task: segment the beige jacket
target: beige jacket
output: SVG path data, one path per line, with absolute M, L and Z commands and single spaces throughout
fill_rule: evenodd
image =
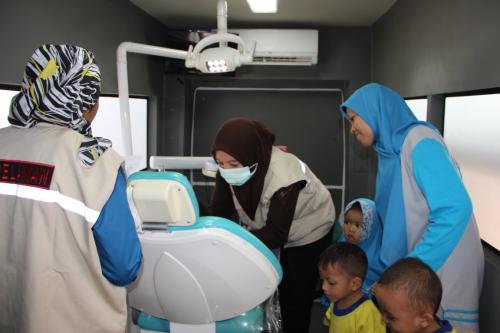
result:
M 89 332 L 124 332 L 126 325 L 126 288 L 113 286 L 102 274 L 98 255 L 91 228 L 96 221 L 102 208 L 111 194 L 122 160 L 112 149 L 108 149 L 91 168 L 81 167 L 78 160 L 78 150 L 83 136 L 72 130 L 49 124 L 40 123 L 30 129 L 19 129 L 11 127 L 0 130 L 0 165 L 3 177 L 0 178 L 0 332 L 45 332 L 50 333 Z
M 298 198 L 293 220 L 285 247 L 291 247 L 309 244 L 320 239 L 328 233 L 332 227 L 335 220 L 335 208 L 329 191 L 304 163 L 291 153 L 286 153 L 275 147 L 273 147 L 269 168 L 265 177 L 263 191 L 259 204 L 257 208 L 254 220 L 251 220 L 242 208 L 233 193 L 233 200 L 241 222 L 249 227 L 250 230 L 257 230 L 265 226 L 272 196 L 281 188 L 286 187 L 299 181 L 305 180 L 307 184 L 300 192 Z

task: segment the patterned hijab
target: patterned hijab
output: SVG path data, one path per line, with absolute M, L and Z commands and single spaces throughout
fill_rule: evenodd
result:
M 251 219 L 255 219 L 255 213 L 262 194 L 265 177 L 267 173 L 271 157 L 272 147 L 275 140 L 275 135 L 266 128 L 265 125 L 259 122 L 244 118 L 234 118 L 225 122 L 219 130 L 214 141 L 212 148 L 212 155 L 215 160 L 215 152 L 219 150 L 223 151 L 233 157 L 244 166 L 250 166 L 257 163 L 257 168 L 255 173 L 245 185 L 232 187 L 238 201 L 246 213 Z
M 376 209 L 375 202 L 366 198 L 359 198 L 350 202 L 344 209 L 344 214 L 352 208 L 355 203 L 359 203 L 361 208 L 363 218 L 364 228 L 363 228 L 360 241 L 357 245 L 362 248 L 366 255 L 368 260 L 368 270 L 363 284 L 363 288 L 365 291 L 369 291 L 370 287 L 377 281 L 384 270 L 384 266 L 380 259 L 380 250 L 382 242 L 382 236 L 383 230 L 381 222 Z M 345 242 L 346 240 L 343 234 L 339 240 Z M 343 228 L 343 220 L 341 219 L 341 225 Z
M 85 167 L 90 167 L 111 145 L 111 140 L 92 136 L 90 123 L 81 116 L 88 111 L 97 103 L 100 93 L 101 78 L 99 69 L 91 52 L 81 47 L 68 45 L 48 45 L 40 46 L 31 57 L 26 66 L 20 93 L 15 96 L 12 101 L 8 118 L 9 122 L 14 126 L 20 128 L 30 128 L 41 122 L 48 123 L 72 129 L 84 135 L 79 151 L 80 164 Z

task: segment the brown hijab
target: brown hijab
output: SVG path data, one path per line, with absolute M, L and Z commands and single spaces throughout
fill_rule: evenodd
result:
M 261 197 L 264 184 L 264 180 L 270 163 L 272 147 L 275 140 L 275 135 L 265 127 L 265 125 L 259 122 L 244 118 L 233 118 L 224 123 L 216 135 L 212 148 L 212 154 L 215 159 L 215 152 L 221 150 L 237 159 L 244 166 L 251 166 L 258 162 L 256 173 L 243 185 L 233 187 L 234 192 L 238 201 L 248 216 L 254 220 L 256 210 Z M 221 181 L 227 185 L 229 191 L 229 185 L 223 180 Z

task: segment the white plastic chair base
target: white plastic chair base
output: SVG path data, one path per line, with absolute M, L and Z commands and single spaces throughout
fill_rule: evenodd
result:
M 206 324 L 198 325 L 188 325 L 170 322 L 170 333 L 214 333 L 216 332 L 216 328 L 215 323 Z

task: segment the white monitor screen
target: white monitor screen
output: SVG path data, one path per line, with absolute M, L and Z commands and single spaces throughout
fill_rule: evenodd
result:
M 411 99 L 405 100 L 407 104 L 410 108 L 418 120 L 422 121 L 426 121 L 427 119 L 427 98 L 422 98 L 418 99 Z
M 500 202 L 500 134 L 498 127 L 500 123 L 500 94 L 453 97 L 446 98 L 444 130 L 444 138 L 453 156 L 458 163 L 465 183 L 473 202 L 474 212 L 482 239 L 496 248 L 500 250 L 500 216 L 497 209 Z
M 113 143 L 113 147 L 120 155 L 125 156 L 125 149 L 124 142 L 121 131 L 121 123 L 119 110 L 119 99 L 116 97 L 111 97 L 101 96 L 99 100 L 99 110 L 96 117 L 92 123 L 92 131 L 94 136 L 104 137 L 110 139 Z M 130 113 L 133 154 L 137 159 L 133 169 L 138 170 L 143 169 L 147 167 L 147 98 L 130 98 Z M 12 97 L 17 94 L 17 90 L 0 89 L 0 128 L 9 126 L 7 118 Z

